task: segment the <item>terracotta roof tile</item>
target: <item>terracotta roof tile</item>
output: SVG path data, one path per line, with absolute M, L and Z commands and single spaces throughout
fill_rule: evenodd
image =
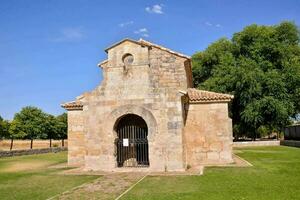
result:
M 77 101 L 72 101 L 70 102 L 65 103 L 60 105 L 67 110 L 82 110 L 83 108 L 83 106 L 81 102 Z
M 201 102 L 230 102 L 234 97 L 235 96 L 227 94 L 212 92 L 203 90 L 199 90 L 194 88 L 189 88 L 187 91 L 187 95 L 189 99 L 190 102 L 196 102 L 194 103 Z

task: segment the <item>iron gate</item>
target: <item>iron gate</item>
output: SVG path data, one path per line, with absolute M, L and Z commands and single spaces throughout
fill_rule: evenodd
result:
M 123 117 L 118 124 L 117 128 L 117 132 L 118 138 L 116 139 L 117 153 L 117 163 L 118 167 L 148 167 L 149 165 L 148 146 L 148 142 L 147 138 L 148 132 L 147 126 L 143 119 L 139 116 L 130 114 L 130 115 Z

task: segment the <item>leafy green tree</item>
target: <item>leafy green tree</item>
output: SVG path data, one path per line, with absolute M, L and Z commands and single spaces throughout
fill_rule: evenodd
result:
M 230 106 L 230 114 L 233 120 L 234 127 L 233 128 L 235 137 L 246 135 L 255 139 L 259 133 L 258 129 L 263 126 L 268 127 L 268 130 L 275 130 L 279 132 L 281 128 L 290 123 L 289 119 L 300 112 L 300 48 L 299 43 L 300 39 L 298 29 L 294 23 L 288 22 L 284 22 L 275 26 L 259 26 L 254 24 L 244 28 L 241 32 L 235 33 L 231 39 L 222 38 L 209 46 L 205 51 L 196 53 L 192 58 L 194 82 L 197 88 L 233 94 L 235 97 Z
M 23 138 L 27 135 L 26 134 L 22 129 L 21 126 L 22 126 L 21 122 L 17 120 L 13 120 L 10 124 L 9 129 L 9 137 L 11 140 L 10 150 L 11 150 L 13 149 L 13 145 L 14 139 L 25 139 Z
M 43 125 L 44 125 L 44 132 L 47 136 L 50 142 L 49 145 L 51 149 L 52 146 L 52 139 L 59 139 L 59 122 L 53 115 L 47 114 L 46 113 L 45 121 Z
M 3 123 L 3 119 L 0 115 L 0 139 L 3 139 L 5 134 L 4 133 L 3 128 L 4 130 Z
M 68 127 L 67 120 L 67 113 L 64 113 L 60 115 L 56 117 L 56 118 L 58 122 L 58 133 L 59 139 L 63 140 L 62 141 L 62 145 L 64 148 L 64 140 L 67 139 L 67 131 Z
M 0 139 L 5 139 L 9 138 L 9 127 L 10 125 L 9 121 L 5 120 L 0 116 Z
M 45 132 L 45 126 L 44 124 L 47 118 L 45 113 L 40 109 L 35 107 L 29 106 L 23 108 L 20 112 L 15 114 L 12 124 L 11 132 L 20 138 L 21 137 L 25 139 L 30 139 L 31 141 L 30 147 L 32 150 L 33 144 L 33 140 L 36 139 L 42 139 L 47 138 L 47 136 Z

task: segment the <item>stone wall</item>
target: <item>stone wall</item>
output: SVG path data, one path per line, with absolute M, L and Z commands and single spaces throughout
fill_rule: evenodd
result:
M 186 74 L 189 67 L 186 63 L 187 59 L 172 55 L 172 54 L 154 47 L 150 48 L 127 41 L 107 51 L 108 53 L 108 61 L 103 68 L 104 79 L 99 87 L 90 93 L 86 93 L 81 100 L 84 105 L 83 111 L 86 123 L 86 132 L 85 137 L 86 145 L 85 168 L 88 170 L 92 169 L 97 170 L 114 170 L 116 167 L 116 151 L 114 143 L 117 136 L 114 130 L 114 125 L 118 118 L 126 114 L 136 114 L 142 117 L 146 121 L 149 131 L 148 139 L 149 143 L 149 148 L 150 170 L 155 171 L 165 171 L 184 170 L 182 140 L 182 134 L 183 126 L 181 96 L 178 90 L 186 90 L 189 84 L 191 86 L 191 80 L 187 78 Z M 132 54 L 134 58 L 134 62 L 125 69 L 122 60 L 123 55 L 128 53 Z M 145 119 L 145 115 L 151 115 L 150 119 Z M 73 149 L 73 154 L 69 153 L 75 157 L 75 151 Z
M 233 147 L 250 147 L 254 146 L 252 147 L 259 146 L 278 146 L 280 145 L 280 141 L 276 141 L 278 140 L 274 141 L 251 141 L 237 142 L 233 142 Z
M 300 141 L 292 140 L 282 140 L 281 142 L 280 140 L 280 145 L 287 146 L 295 147 L 299 147 L 300 149 Z
M 232 158 L 232 124 L 231 120 L 228 116 L 228 103 L 199 103 L 197 104 L 190 104 L 188 108 L 185 128 L 184 133 L 184 152 L 186 160 L 186 165 L 189 165 L 193 167 L 199 165 L 206 164 L 229 163 L 233 161 Z
M 0 151 L 0 158 L 3 157 L 9 157 L 16 156 L 29 155 L 38 154 L 49 153 L 54 152 L 54 153 L 62 151 L 66 151 L 68 149 L 65 147 L 54 147 L 56 148 L 52 148 L 34 149 L 13 150 L 9 151 Z
M 182 104 L 181 99 L 182 95 L 178 91 L 185 91 L 191 84 L 187 76 L 188 71 L 186 71 L 189 66 L 185 66 L 186 59 L 181 58 L 156 48 L 152 48 L 149 55 L 151 70 L 151 80 L 152 86 L 157 92 L 157 98 L 153 100 L 158 110 L 153 110 L 160 127 L 159 134 L 156 139 L 156 143 L 162 152 L 161 156 L 157 158 L 157 164 L 164 160 L 164 169 L 169 171 L 176 170 L 180 170 L 184 169 L 182 138 L 182 133 L 184 125 L 183 122 Z
M 84 119 L 83 112 L 79 110 L 71 110 L 73 111 L 68 111 L 68 158 L 68 164 L 74 166 L 83 166 L 84 164 L 84 158 L 86 153 L 85 144 L 85 138 Z

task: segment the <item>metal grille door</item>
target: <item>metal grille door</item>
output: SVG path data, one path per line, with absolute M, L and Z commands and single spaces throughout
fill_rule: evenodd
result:
M 148 129 L 146 123 L 140 116 L 130 114 L 123 117 L 119 122 L 117 128 L 117 133 L 118 137 L 116 141 L 117 151 L 117 163 L 118 167 L 149 167 L 148 144 L 147 136 L 148 134 Z

